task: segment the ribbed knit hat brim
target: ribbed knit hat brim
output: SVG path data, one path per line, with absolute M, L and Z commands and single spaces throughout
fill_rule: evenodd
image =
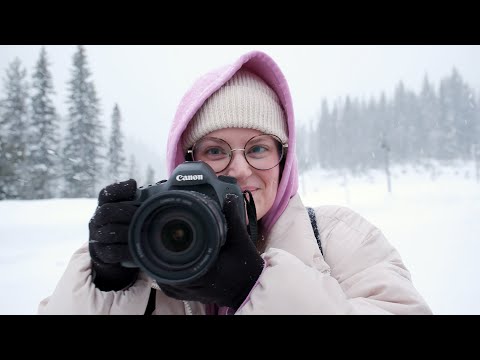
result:
M 189 123 L 182 137 L 182 146 L 185 153 L 196 141 L 213 131 L 226 128 L 247 128 L 278 136 L 284 144 L 288 139 L 286 116 L 277 95 L 260 77 L 245 69 L 240 69 L 235 75 L 209 98 L 205 102 Z

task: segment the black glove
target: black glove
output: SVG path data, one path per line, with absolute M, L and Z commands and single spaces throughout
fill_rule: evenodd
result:
M 223 209 L 228 226 L 226 243 L 220 250 L 217 260 L 209 271 L 199 279 L 189 284 L 176 286 L 160 284 L 160 286 L 166 295 L 179 300 L 197 301 L 207 304 L 215 303 L 220 306 L 228 306 L 237 310 L 248 295 L 263 270 L 264 262 L 250 238 L 246 227 L 242 224 L 240 216 L 236 210 L 236 206 L 231 194 L 227 196 Z
M 89 250 L 92 261 L 93 277 L 93 281 L 97 288 L 103 291 L 117 291 L 125 288 L 132 284 L 137 279 L 139 268 L 128 268 L 121 266 L 121 262 L 126 261 L 133 261 L 128 246 L 128 230 L 130 222 L 138 206 L 117 202 L 133 200 L 137 189 L 137 185 L 135 180 L 131 179 L 124 182 L 112 184 L 101 190 L 98 199 L 98 206 L 89 224 Z

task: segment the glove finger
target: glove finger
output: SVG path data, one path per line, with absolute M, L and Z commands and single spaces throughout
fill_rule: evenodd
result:
M 110 223 L 120 224 L 124 224 L 128 225 L 131 221 L 132 218 L 138 207 L 134 205 L 124 204 L 118 204 L 106 203 L 96 209 L 95 213 L 90 222 L 91 222 L 94 227 L 100 227 Z
M 100 243 L 105 244 L 124 244 L 128 243 L 128 239 L 129 227 L 128 225 L 116 224 L 107 224 L 107 225 L 97 228 L 90 232 L 90 239 L 95 240 Z
M 104 244 L 92 239 L 89 242 L 89 246 L 90 254 L 93 260 L 101 263 L 108 264 L 116 264 L 127 261 L 133 261 L 128 245 L 129 244 Z
M 137 188 L 137 182 L 133 179 L 129 179 L 129 180 L 108 185 L 99 192 L 98 201 L 98 205 L 100 206 L 106 203 L 112 202 L 127 201 L 133 200 L 135 196 Z
M 227 222 L 227 238 L 231 234 L 242 232 L 248 235 L 248 233 L 246 225 L 242 219 L 237 206 L 238 199 L 237 195 L 231 194 L 227 194 L 224 203 L 223 211 Z

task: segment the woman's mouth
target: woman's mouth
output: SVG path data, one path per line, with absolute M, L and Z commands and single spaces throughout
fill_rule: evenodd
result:
M 247 190 L 251 192 L 253 194 L 256 190 L 257 192 L 258 188 L 250 186 L 245 186 L 247 187 L 241 187 L 242 192 L 245 192 Z

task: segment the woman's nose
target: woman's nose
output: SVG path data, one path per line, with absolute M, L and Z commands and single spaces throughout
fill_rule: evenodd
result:
M 249 164 L 245 159 L 244 154 L 242 150 L 238 151 L 232 151 L 232 159 L 229 165 L 226 170 L 226 175 L 234 177 L 238 179 L 246 178 L 252 174 L 252 170 Z

